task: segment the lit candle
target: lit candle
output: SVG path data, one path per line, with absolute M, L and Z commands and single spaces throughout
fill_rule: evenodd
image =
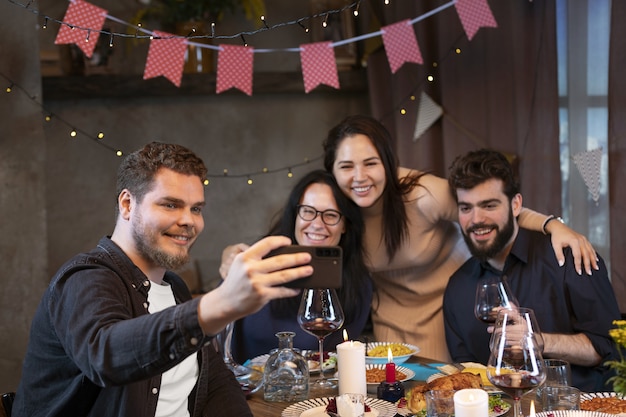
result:
M 353 393 L 367 395 L 367 390 L 365 360 L 365 345 L 358 341 L 348 341 L 347 333 L 344 328 L 344 338 L 345 342 L 337 345 L 338 390 L 340 395 L 348 393 Z
M 454 395 L 454 403 L 455 417 L 483 417 L 488 416 L 488 396 L 487 392 L 481 389 L 463 389 L 458 391 Z
M 393 355 L 390 348 L 388 348 L 388 362 L 386 365 L 386 382 L 391 383 L 395 382 L 396 381 L 395 370 L 395 363 L 393 363 Z
M 534 402 L 535 401 L 531 400 L 529 413 L 529 417 L 534 417 L 536 416 Z

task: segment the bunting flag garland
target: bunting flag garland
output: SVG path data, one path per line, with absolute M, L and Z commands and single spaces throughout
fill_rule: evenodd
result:
M 442 108 L 424 92 L 421 93 L 416 125 L 413 138 L 414 142 L 418 140 L 424 132 L 442 116 L 443 112 Z
M 489 6 L 486 0 L 457 0 L 455 6 L 463 27 L 469 40 L 471 40 L 481 27 L 492 27 L 496 28 L 497 24 Z
M 217 71 L 217 78 L 216 93 L 218 94 L 234 87 L 240 90 L 249 96 L 252 96 L 253 76 L 253 48 L 245 46 L 231 45 L 220 45 L 221 49 L 218 54 Z
M 423 64 L 423 61 L 414 30 L 408 19 L 382 28 L 382 36 L 385 50 L 393 74 L 406 62 L 411 62 L 419 64 Z
M 324 42 L 305 44 L 297 48 L 289 48 L 285 50 L 300 52 L 306 94 L 322 83 L 339 90 L 339 83 L 334 48 L 349 43 L 381 35 L 392 73 L 396 73 L 406 62 L 423 64 L 422 56 L 412 24 L 450 7 L 455 7 L 467 36 L 471 40 L 480 27 L 498 27 L 486 0 L 452 0 L 447 3 L 417 18 L 411 20 L 407 19 L 384 27 L 379 31 L 330 43 Z M 115 35 L 123 35 L 101 31 L 106 18 L 131 26 L 128 23 L 109 15 L 107 11 L 92 5 L 83 0 L 71 0 L 55 43 L 76 43 L 87 57 L 91 57 L 100 34 L 107 33 L 111 35 L 111 46 Z M 180 88 L 184 63 L 184 56 L 189 42 L 184 37 L 140 29 L 152 36 L 148 57 L 144 73 L 144 79 L 163 75 Z M 234 87 L 251 96 L 252 94 L 253 49 L 246 46 L 221 45 L 211 47 L 219 50 L 217 70 L 217 94 Z M 290 23 L 302 25 L 299 20 Z M 416 131 L 416 139 L 421 133 Z
M 184 66 L 184 58 L 187 47 L 186 39 L 173 37 L 169 33 L 154 31 L 154 38 L 150 43 L 146 65 L 143 76 L 144 80 L 162 75 L 178 87 L 180 87 Z
M 584 151 L 574 155 L 573 159 L 594 201 L 598 204 L 600 196 L 601 163 L 602 155 L 602 148 L 598 148 L 590 151 Z
M 55 44 L 76 44 L 88 58 L 91 58 L 97 44 L 101 30 L 103 26 L 108 13 L 106 10 L 81 0 L 75 0 L 70 3 L 63 20 L 69 25 L 61 25 L 60 29 L 55 40 Z
M 306 93 L 308 93 L 319 85 L 324 84 L 337 89 L 340 88 L 334 49 L 331 41 L 321 42 L 301 45 L 301 50 L 300 54 L 304 84 Z

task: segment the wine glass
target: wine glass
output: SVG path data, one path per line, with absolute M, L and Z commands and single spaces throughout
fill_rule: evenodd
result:
M 258 391 L 263 385 L 263 373 L 255 369 L 239 364 L 233 359 L 231 350 L 232 336 L 234 328 L 234 322 L 230 322 L 223 331 L 217 334 L 213 340 L 214 346 L 218 352 L 222 354 L 223 361 L 226 365 L 233 373 L 241 388 L 245 395 L 250 395 Z
M 530 323 L 526 320 L 525 316 L 517 311 L 501 310 L 497 321 L 500 325 L 494 333 L 493 344 L 487 366 L 486 374 L 491 383 L 512 397 L 514 401 L 514 408 L 513 417 L 523 417 L 520 400 L 523 395 L 542 384 L 546 378 L 545 367 L 540 348 L 537 342 L 535 331 L 529 331 Z
M 509 310 L 499 311 L 494 326 L 494 333 L 492 336 L 490 344 L 490 349 L 493 349 L 493 342 L 495 335 L 507 327 L 511 331 L 515 330 L 518 332 L 526 332 L 534 336 L 538 348 L 540 352 L 543 352 L 544 342 L 542 334 L 533 309 L 514 306 Z
M 490 276 L 490 277 L 481 279 L 478 283 L 476 289 L 475 306 L 474 311 L 476 318 L 485 323 L 490 324 L 495 323 L 499 309 L 511 309 L 519 304 L 510 290 L 505 277 Z
M 298 313 L 298 322 L 301 328 L 307 332 L 318 338 L 319 348 L 319 361 L 320 377 L 314 382 L 309 385 L 313 389 L 335 389 L 337 384 L 324 378 L 323 367 L 324 357 L 323 352 L 323 342 L 325 337 L 337 330 L 343 325 L 344 319 L 344 314 L 335 289 L 304 289 Z

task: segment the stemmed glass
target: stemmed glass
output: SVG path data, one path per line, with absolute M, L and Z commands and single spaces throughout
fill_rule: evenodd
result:
M 536 338 L 540 334 L 537 329 L 533 329 L 528 314 L 528 309 L 520 308 L 516 310 L 501 310 L 496 321 L 496 328 L 494 332 L 491 353 L 488 361 L 486 375 L 493 385 L 501 389 L 512 397 L 514 401 L 514 408 L 513 417 L 523 417 L 520 400 L 523 395 L 542 384 L 546 378 L 545 367 L 540 348 Z
M 344 319 L 344 314 L 335 289 L 304 289 L 298 313 L 298 323 L 302 329 L 316 337 L 317 337 L 319 345 L 319 361 L 320 377 L 314 382 L 310 384 L 310 389 L 334 389 L 337 384 L 324 378 L 323 368 L 324 356 L 323 343 L 325 337 L 337 330 L 343 325 Z
M 506 309 L 510 310 L 518 305 L 517 301 L 510 290 L 505 277 L 500 278 L 495 276 L 481 279 L 478 283 L 476 289 L 475 307 L 474 311 L 476 318 L 485 323 L 490 324 L 495 323 L 499 310 Z
M 230 322 L 222 332 L 218 333 L 214 339 L 214 345 L 217 351 L 221 353 L 225 364 L 233 373 L 243 392 L 247 395 L 257 392 L 263 386 L 263 373 L 255 369 L 239 364 L 233 359 L 231 350 L 232 336 L 234 328 L 234 322 Z

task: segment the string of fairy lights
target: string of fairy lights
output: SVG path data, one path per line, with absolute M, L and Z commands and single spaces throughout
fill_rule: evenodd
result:
M 276 29 L 287 26 L 298 25 L 308 32 L 308 28 L 303 24 L 314 19 L 322 19 L 322 26 L 325 27 L 329 16 L 336 13 L 341 13 L 348 9 L 352 9 L 353 18 L 358 18 L 362 0 L 357 0 L 338 9 L 329 10 L 312 15 L 285 22 L 269 25 L 265 16 L 260 16 L 263 26 L 256 30 L 227 35 L 216 35 L 215 30 L 215 25 L 212 25 L 212 34 L 200 35 L 191 34 L 183 37 L 189 39 L 207 37 L 215 39 L 227 39 L 240 38 L 246 43 L 244 36 L 251 36 L 264 31 Z M 78 127 L 73 123 L 47 109 L 38 97 L 29 93 L 26 89 L 0 72 L 0 76 L 7 81 L 6 93 L 11 93 L 16 90 L 20 91 L 42 110 L 45 122 L 58 121 L 70 129 L 69 136 L 73 138 L 77 137 L 86 138 L 112 152 L 119 157 L 124 156 L 124 151 L 115 148 L 104 141 L 105 134 L 102 130 L 94 134 Z M 88 34 L 92 32 L 97 32 L 110 37 L 109 46 L 113 47 L 115 43 L 114 38 L 152 38 L 152 32 L 138 25 L 132 25 L 107 14 L 107 18 L 136 29 L 134 34 L 78 27 L 51 17 L 32 7 L 32 0 L 25 4 L 15 0 L 5 0 L 11 3 L 39 16 L 43 20 L 42 29 L 47 29 L 51 22 L 60 25 L 66 25 L 72 28 L 86 30 Z M 238 174 L 230 174 L 227 168 L 218 174 L 208 174 L 206 182 L 207 186 L 210 178 L 244 178 L 251 186 L 254 177 L 265 174 L 285 172 L 288 177 L 292 177 L 295 168 L 321 160 L 323 156 L 312 158 L 304 158 L 303 162 L 293 163 L 273 169 L 265 167 L 259 170 Z M 424 85 L 435 81 L 434 73 L 428 73 L 423 80 L 417 83 L 414 88 L 410 89 L 400 101 L 381 117 L 381 121 L 396 114 L 407 115 L 406 103 L 415 103 L 417 93 L 423 89 Z M 457 0 L 453 0 L 412 20 L 412 24 L 431 16 L 455 4 Z M 433 70 L 450 57 L 461 53 L 461 49 L 457 47 L 450 47 L 440 61 L 431 63 Z M 359 41 L 375 36 L 380 36 L 380 32 L 375 32 L 342 41 L 342 44 Z M 458 44 L 465 36 L 461 32 L 453 44 Z M 270 52 L 279 51 L 278 49 L 255 50 L 255 52 Z M 198 43 L 198 46 L 215 48 L 217 46 Z M 280 51 L 299 51 L 299 48 L 280 49 Z M 389 4 L 391 0 L 383 0 L 385 5 Z

